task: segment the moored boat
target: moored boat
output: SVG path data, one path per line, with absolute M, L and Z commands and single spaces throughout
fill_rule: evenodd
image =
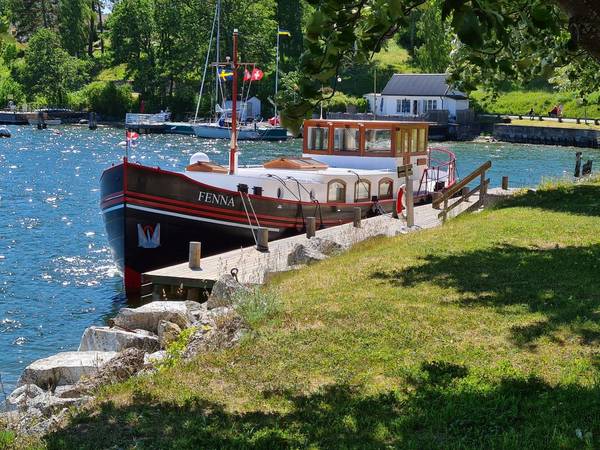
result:
M 315 217 L 318 229 L 353 221 L 356 206 L 360 208 L 362 217 L 392 212 L 404 195 L 405 180 L 396 169 L 410 164 L 413 168 L 412 187 L 416 201 L 426 201 L 432 194 L 453 184 L 455 180 L 455 159 L 453 154 L 445 149 L 428 149 L 428 123 L 413 122 L 321 120 L 307 120 L 304 124 L 302 156 L 281 157 L 258 166 L 239 167 L 238 160 L 236 114 L 232 118 L 229 165 L 218 165 L 202 153 L 195 153 L 183 171 L 175 172 L 130 162 L 125 158 L 121 163 L 106 170 L 101 177 L 101 207 L 110 245 L 117 265 L 122 270 L 127 291 L 139 290 L 142 273 L 187 260 L 189 241 L 202 241 L 203 254 L 212 254 L 255 242 L 258 227 L 267 228 L 270 240 L 304 232 L 306 217 Z M 233 92 L 237 89 L 237 32 L 235 35 L 232 69 L 234 73 Z

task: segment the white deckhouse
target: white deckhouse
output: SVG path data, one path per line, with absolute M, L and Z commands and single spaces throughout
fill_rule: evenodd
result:
M 458 111 L 469 110 L 469 100 L 465 93 L 458 91 L 448 84 L 448 74 L 394 74 L 380 94 L 369 93 L 364 96 L 369 103 L 370 111 L 379 116 L 412 117 L 422 117 L 432 110 L 447 110 L 450 121 L 456 119 Z

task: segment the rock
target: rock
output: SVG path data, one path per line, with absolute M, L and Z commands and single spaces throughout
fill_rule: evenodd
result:
M 302 265 L 323 260 L 327 258 L 327 256 L 318 250 L 311 246 L 303 244 L 296 244 L 292 251 L 288 256 L 288 265 L 293 266 Z
M 176 340 L 180 334 L 182 330 L 180 326 L 172 322 L 164 320 L 161 320 L 158 325 L 158 339 L 160 343 L 161 348 L 166 348 L 170 344 Z
M 247 287 L 240 283 L 231 275 L 228 274 L 221 277 L 213 286 L 207 302 L 207 307 L 209 310 L 223 306 L 230 306 L 232 305 L 236 295 L 248 291 Z
M 206 313 L 208 308 L 206 302 L 200 303 L 193 301 L 186 301 L 186 305 L 188 312 L 192 317 L 194 322 L 199 321 Z
M 101 386 L 107 385 L 126 380 L 142 369 L 144 365 L 144 357 L 145 353 L 143 350 L 135 348 L 128 348 L 106 363 L 95 373 L 81 379 L 74 388 L 81 394 L 88 394 Z
M 80 342 L 79 351 L 88 351 L 92 350 L 99 351 L 112 351 L 119 352 L 127 348 L 133 347 L 141 349 L 147 352 L 153 352 L 159 349 L 159 344 L 158 337 L 147 331 L 143 330 L 143 333 L 132 332 L 116 328 L 111 328 L 103 326 L 92 326 L 85 330 Z
M 6 399 L 6 411 L 13 411 L 27 408 L 30 401 L 36 397 L 40 396 L 44 394 L 44 392 L 41 388 L 34 384 L 25 384 L 21 386 L 16 388 Z
M 130 308 L 122 308 L 113 321 L 114 325 L 127 330 L 141 329 L 156 333 L 158 329 L 158 324 L 160 320 L 166 320 L 177 324 L 183 329 L 190 326 L 194 319 L 193 313 L 194 309 L 190 309 L 190 302 L 182 301 L 156 301 L 134 309 Z
M 309 245 L 316 250 L 325 255 L 328 256 L 336 254 L 342 252 L 345 248 L 344 246 L 334 241 L 327 239 L 316 237 L 312 237 L 314 238 L 309 239 Z
M 146 353 L 144 356 L 144 366 L 149 366 L 147 365 L 153 366 L 159 363 L 164 360 L 167 356 L 167 352 L 165 350 L 161 350 L 153 353 Z
M 229 309 L 227 313 L 216 316 L 212 327 L 207 326 L 199 328 L 190 338 L 190 340 L 182 355 L 183 359 L 188 360 L 203 352 L 220 350 L 221 349 L 230 348 L 236 344 L 247 331 L 247 327 L 241 316 L 232 309 Z
M 58 386 L 74 384 L 84 375 L 91 375 L 97 372 L 98 368 L 116 356 L 117 352 L 84 351 L 86 352 L 64 352 L 42 359 L 35 361 L 25 368 L 18 382 L 18 386 L 29 384 L 35 384 L 43 389 L 50 390 Z

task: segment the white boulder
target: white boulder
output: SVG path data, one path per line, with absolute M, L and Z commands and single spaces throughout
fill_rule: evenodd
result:
M 59 353 L 46 358 L 35 361 L 25 368 L 18 382 L 18 386 L 29 384 L 34 384 L 43 389 L 52 389 L 58 386 L 74 384 L 80 379 L 82 375 L 92 375 L 97 372 L 99 367 L 110 360 L 118 354 L 115 352 L 106 352 L 96 351 L 74 352 L 72 351 Z
M 194 320 L 194 311 L 187 301 L 156 301 L 134 309 L 130 308 L 123 308 L 113 320 L 114 325 L 128 330 L 141 329 L 156 333 L 158 329 L 158 323 L 162 320 L 170 321 L 178 325 L 183 329 L 189 327 Z
M 79 351 L 112 351 L 119 352 L 131 347 L 141 349 L 147 352 L 153 352 L 159 349 L 159 342 L 157 336 L 145 331 L 141 333 L 128 331 L 122 329 L 103 326 L 93 326 L 86 329 L 83 334 L 80 342 Z

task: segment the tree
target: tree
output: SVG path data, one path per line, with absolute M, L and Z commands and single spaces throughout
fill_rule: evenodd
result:
M 48 105 L 58 106 L 67 105 L 67 92 L 80 88 L 87 80 L 89 67 L 87 63 L 70 56 L 61 46 L 58 34 L 46 28 L 41 28 L 31 37 L 22 66 L 15 69 L 15 78 L 20 80 L 25 87 L 30 98 L 41 97 L 46 101 Z
M 549 75 L 559 67 L 571 65 L 586 67 L 588 73 L 596 73 L 600 59 L 600 2 L 584 0 L 444 0 L 442 17 L 452 17 L 451 24 L 460 41 L 452 57 L 454 78 L 468 88 L 482 82 L 496 90 L 506 79 L 527 79 L 545 74 Z M 315 8 L 305 33 L 305 49 L 300 62 L 302 75 L 297 92 L 303 100 L 286 105 L 282 119 L 291 128 L 297 127 L 301 118 L 330 92 L 320 87 L 326 85 L 351 61 L 366 61 L 382 48 L 383 44 L 409 23 L 410 13 L 425 4 L 427 0 L 363 0 L 348 2 L 337 0 L 309 0 Z M 600 76 L 595 75 L 592 85 L 579 85 L 585 89 L 597 89 L 600 85 Z
M 60 0 L 59 7 L 59 20 L 58 27 L 60 34 L 63 48 L 70 54 L 74 56 L 79 56 L 83 54 L 88 40 L 88 35 L 90 31 L 88 28 L 88 23 L 92 14 L 89 0 Z
M 450 64 L 450 52 L 452 48 L 452 33 L 449 20 L 442 17 L 442 0 L 429 0 L 426 5 L 420 19 L 416 24 L 416 31 L 417 39 L 423 43 L 415 49 L 415 61 L 420 69 L 425 72 L 432 73 L 445 73 Z
M 59 8 L 59 0 L 6 0 L 9 5 L 11 20 L 15 28 L 17 40 L 23 42 L 27 41 L 33 34 L 37 30 L 42 27 L 47 28 L 56 29 L 58 24 Z

